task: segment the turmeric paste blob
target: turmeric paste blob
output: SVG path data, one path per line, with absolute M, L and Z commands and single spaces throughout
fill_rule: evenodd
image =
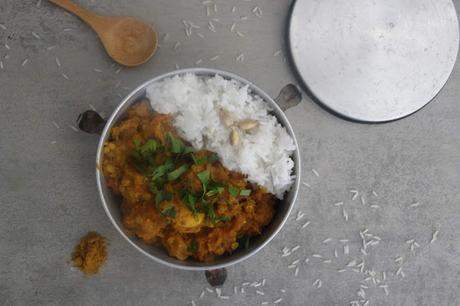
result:
M 84 237 L 82 237 L 78 245 L 76 246 L 72 255 L 72 262 L 74 266 L 79 268 L 83 272 L 88 275 L 92 274 L 96 274 L 107 259 L 107 242 L 105 238 L 98 233 L 92 231 L 87 233 Z
M 197 151 L 177 135 L 170 115 L 154 113 L 149 102 L 145 100 L 131 106 L 122 120 L 111 129 L 111 138 L 104 144 L 101 169 L 108 187 L 121 198 L 122 221 L 124 228 L 147 243 L 162 245 L 170 255 L 182 261 L 190 257 L 203 262 L 213 261 L 216 257 L 248 246 L 249 238 L 259 234 L 273 219 L 276 200 L 275 196 L 259 185 L 248 182 L 244 175 L 227 169 L 221 164 L 216 154 L 205 150 Z

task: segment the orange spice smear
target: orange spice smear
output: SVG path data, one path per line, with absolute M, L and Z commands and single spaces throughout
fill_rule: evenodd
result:
M 86 274 L 96 274 L 107 259 L 107 241 L 105 237 L 94 231 L 89 231 L 86 235 L 82 237 L 79 243 L 75 248 L 72 254 L 72 262 L 74 266 L 79 268 L 83 272 Z

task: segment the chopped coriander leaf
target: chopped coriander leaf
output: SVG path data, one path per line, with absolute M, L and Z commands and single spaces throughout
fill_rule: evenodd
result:
M 174 169 L 174 165 L 172 161 L 170 160 L 169 160 L 164 163 L 164 164 L 159 166 L 153 170 L 151 176 L 151 180 L 155 181 L 157 179 L 163 176 L 170 171 L 171 171 Z
M 230 185 L 229 185 L 228 189 L 229 193 L 232 197 L 236 197 L 240 194 L 240 190 L 237 188 Z
M 206 192 L 206 196 L 211 197 L 215 196 L 217 195 L 217 191 L 215 190 L 208 190 L 210 191 Z
M 192 239 L 189 247 L 189 251 L 193 254 L 195 254 L 197 252 L 198 246 L 197 241 L 194 239 Z
M 209 197 L 215 196 L 219 194 L 223 193 L 224 189 L 224 187 L 218 186 L 213 186 L 209 187 L 210 190 L 205 194 Z
M 187 165 L 183 165 L 171 172 L 167 174 L 168 181 L 173 181 L 177 179 L 188 170 L 189 166 Z
M 252 192 L 252 190 L 248 189 L 244 189 L 240 191 L 240 196 L 250 196 Z
M 165 208 L 164 208 L 160 214 L 163 217 L 175 218 L 176 214 L 176 211 L 174 207 L 173 206 L 169 206 Z
M 245 247 L 243 248 L 247 249 L 249 248 L 250 238 L 249 236 L 243 236 L 239 238 L 238 237 L 238 242 L 240 246 Z
M 141 141 L 138 139 L 134 139 L 133 142 L 137 149 L 138 148 L 139 148 L 141 144 Z
M 212 153 L 208 158 L 208 162 L 211 163 L 213 163 L 219 160 L 219 158 L 217 154 L 216 153 Z
M 225 215 L 223 216 L 219 216 L 216 218 L 216 222 L 222 221 L 223 222 L 227 222 L 231 220 L 231 217 L 229 216 L 225 216 Z
M 186 190 L 183 194 L 182 200 L 183 200 L 188 208 L 194 213 L 198 212 L 197 211 L 196 206 L 197 198 L 193 195 L 187 191 Z
M 194 152 L 194 148 L 191 146 L 185 146 L 183 149 L 183 153 L 186 154 Z
M 182 149 L 184 145 L 182 141 L 174 136 L 172 133 L 168 133 L 167 136 L 169 140 L 170 144 L 170 149 L 172 153 L 174 153 L 178 154 L 182 152 Z
M 210 172 L 206 170 L 197 174 L 197 175 L 201 182 L 203 186 L 203 194 L 206 193 L 207 188 L 210 180 Z
M 152 154 L 156 152 L 160 147 L 160 145 L 157 141 L 153 139 L 149 139 L 145 144 L 140 147 L 140 150 L 142 155 Z
M 159 150 L 161 146 L 157 141 L 153 139 L 149 139 L 145 144 L 141 145 L 141 141 L 138 139 L 133 140 L 135 147 L 136 147 L 133 153 L 133 156 L 137 161 L 146 163 L 151 164 L 153 163 L 153 154 Z
M 191 156 L 193 160 L 196 165 L 201 165 L 205 163 L 206 163 L 207 159 L 206 157 L 202 158 L 199 158 L 192 153 Z
M 216 187 L 216 189 L 218 193 L 219 194 L 223 193 L 225 189 L 224 187 Z
M 162 191 L 161 190 L 157 192 L 155 196 L 155 203 L 157 208 L 158 208 L 160 203 L 164 201 L 168 201 L 172 199 L 173 198 L 173 194 L 168 192 Z
M 216 219 L 216 215 L 213 207 L 211 203 L 204 201 L 202 204 L 203 209 L 205 214 L 210 221 L 214 223 L 215 223 Z

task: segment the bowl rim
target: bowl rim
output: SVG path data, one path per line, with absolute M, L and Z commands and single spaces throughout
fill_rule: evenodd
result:
M 231 266 L 241 262 L 249 258 L 257 253 L 269 243 L 276 236 L 286 223 L 295 205 L 300 185 L 301 177 L 301 162 L 299 146 L 291 124 L 283 111 L 271 96 L 251 82 L 233 73 L 217 69 L 200 67 L 175 70 L 161 74 L 146 81 L 126 95 L 114 110 L 107 121 L 103 130 L 100 136 L 96 156 L 96 178 L 99 197 L 102 203 L 104 209 L 110 221 L 120 234 L 136 249 L 151 259 L 166 266 L 182 270 L 197 271 L 202 271 L 219 269 Z M 239 258 L 231 259 L 227 262 L 218 264 L 214 264 L 204 263 L 204 266 L 192 266 L 182 265 L 167 261 L 149 253 L 137 245 L 123 230 L 118 224 L 112 215 L 107 205 L 102 185 L 103 175 L 99 168 L 102 160 L 104 144 L 113 125 L 126 104 L 132 103 L 131 99 L 141 91 L 146 89 L 149 85 L 167 78 L 188 73 L 199 75 L 218 75 L 235 80 L 249 86 L 252 91 L 263 99 L 275 112 L 277 117 L 282 117 L 284 126 L 292 138 L 296 148 L 293 153 L 295 158 L 294 163 L 295 180 L 291 190 L 292 194 L 290 202 L 285 202 L 289 206 L 281 221 L 271 234 L 264 239 L 257 247 Z

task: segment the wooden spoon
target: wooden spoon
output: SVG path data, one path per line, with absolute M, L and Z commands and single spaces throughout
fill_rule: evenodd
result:
M 79 17 L 89 25 L 97 33 L 110 57 L 119 64 L 127 66 L 134 66 L 142 64 L 149 60 L 155 52 L 157 47 L 157 34 L 148 24 L 130 17 L 103 16 L 97 15 L 77 5 L 70 0 L 48 0 L 51 2 L 65 9 Z

